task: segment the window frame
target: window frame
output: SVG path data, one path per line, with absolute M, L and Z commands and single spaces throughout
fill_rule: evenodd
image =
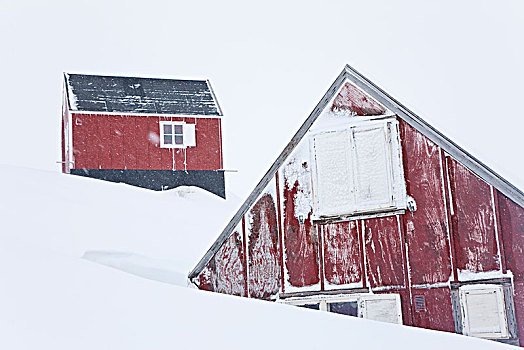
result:
M 296 306 L 319 304 L 319 311 L 327 312 L 331 312 L 327 306 L 332 303 L 355 302 L 357 303 L 357 316 L 355 317 L 369 319 L 364 304 L 366 301 L 379 300 L 394 300 L 396 304 L 397 321 L 396 324 L 403 324 L 402 311 L 400 295 L 395 293 L 382 294 L 360 293 L 354 293 L 350 294 L 326 295 L 318 295 L 303 297 L 290 297 L 277 301 L 280 303 Z M 382 323 L 386 321 L 378 321 Z
M 388 116 L 379 118 L 358 119 L 353 122 L 340 124 L 327 129 L 322 129 L 315 132 L 310 132 L 309 138 L 310 154 L 312 166 L 313 219 L 317 220 L 337 218 L 350 218 L 370 214 L 375 214 L 387 212 L 396 213 L 405 211 L 407 203 L 407 197 L 402 158 L 402 147 L 400 139 L 399 123 L 395 116 Z M 347 133 L 349 138 L 347 142 L 349 156 L 348 165 L 352 184 L 351 189 L 352 194 L 349 203 L 343 207 L 335 209 L 326 209 L 321 202 L 323 197 L 321 185 L 319 181 L 319 171 L 316 144 L 316 138 L 321 135 L 326 135 L 335 133 Z M 357 192 L 361 192 L 358 187 L 357 180 L 358 176 L 357 169 L 358 156 L 356 154 L 355 132 L 359 132 L 380 129 L 381 126 L 384 131 L 384 146 L 387 151 L 385 156 L 387 183 L 390 191 L 386 194 L 391 199 L 385 203 L 371 202 L 363 205 L 358 202 Z
M 183 121 L 159 121 L 160 137 L 160 148 L 184 148 L 196 146 L 194 131 L 194 124 L 189 124 Z M 164 137 L 166 135 L 164 131 L 164 126 L 169 124 L 172 128 L 172 144 L 166 144 Z M 175 144 L 175 136 L 180 134 L 175 134 L 175 126 L 182 126 L 182 144 Z M 188 132 L 192 132 L 194 134 L 192 136 L 188 135 Z M 191 126 L 191 130 L 187 129 Z
M 461 307 L 462 319 L 462 333 L 469 336 L 488 339 L 508 339 L 510 334 L 508 324 L 508 318 L 506 312 L 506 305 L 503 285 L 487 284 L 479 284 L 477 285 L 471 285 L 461 286 L 459 289 L 459 298 Z M 468 306 L 468 295 L 478 295 L 492 293 L 492 292 L 496 294 L 497 309 L 499 314 L 498 319 L 501 330 L 500 332 L 484 332 L 476 331 L 471 329 L 470 320 L 469 316 L 471 313 Z

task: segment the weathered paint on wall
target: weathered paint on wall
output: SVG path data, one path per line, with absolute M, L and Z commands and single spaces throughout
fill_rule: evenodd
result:
M 413 307 L 413 325 L 418 327 L 431 329 L 450 332 L 455 332 L 454 320 L 452 310 L 450 289 L 447 285 L 446 287 L 436 288 L 421 288 L 412 290 L 412 295 L 413 299 L 418 296 L 422 296 L 425 304 L 425 310 L 419 310 L 414 305 Z M 416 303 L 413 301 L 412 306 Z
M 152 117 L 117 115 L 77 114 L 72 115 L 73 127 L 73 151 L 76 169 L 123 169 L 178 170 L 217 170 L 222 168 L 220 118 L 166 117 Z M 180 148 L 160 148 L 159 121 L 183 121 L 189 124 L 195 124 L 196 147 Z
M 310 184 L 306 182 L 310 180 L 310 167 L 308 163 L 301 163 L 296 161 L 296 158 L 292 158 L 286 165 L 282 173 L 284 177 L 283 186 L 283 222 L 285 262 L 285 269 L 287 276 L 286 282 L 292 287 L 305 287 L 319 284 L 320 280 L 319 273 L 319 242 L 317 232 L 311 221 L 312 209 Z M 307 201 L 308 205 L 304 205 L 303 201 Z M 303 175 L 305 174 L 309 175 L 309 178 Z M 294 176 L 288 175 L 285 174 L 294 174 Z
M 515 203 L 498 191 L 495 191 L 498 205 L 499 220 L 506 266 L 508 270 L 512 271 L 514 278 L 514 304 L 522 307 L 516 307 L 516 316 L 518 328 L 518 332 L 521 338 L 520 345 L 524 347 L 524 342 L 522 335 L 524 335 L 524 308 L 521 306 L 524 305 L 524 264 L 522 263 L 524 260 L 524 209 Z
M 350 83 L 346 83 L 336 97 L 331 107 L 331 111 L 349 111 L 357 115 L 362 116 L 383 115 L 387 110 L 377 102 Z
M 407 253 L 409 259 L 412 284 L 429 284 L 448 281 L 451 274 L 451 264 L 450 247 L 446 209 L 444 203 L 443 183 L 441 173 L 441 166 L 440 149 L 432 142 L 401 119 L 400 126 L 405 177 L 407 189 L 407 193 L 415 199 L 418 209 L 413 212 L 407 212 L 404 217 L 405 229 L 408 249 Z
M 396 216 L 385 217 L 363 220 L 364 224 L 364 233 L 367 262 L 368 279 L 372 288 L 388 286 L 405 286 L 404 279 L 404 267 L 402 251 L 402 243 L 400 237 L 399 227 Z
M 350 285 L 353 287 L 362 287 L 362 277 L 361 256 L 358 231 L 357 228 L 357 221 L 342 222 L 322 225 L 324 266 L 324 272 L 326 289 L 332 288 L 337 289 Z
M 265 193 L 255 204 L 248 214 L 247 224 L 248 273 L 248 280 L 249 296 L 256 298 L 269 298 L 276 295 L 280 289 L 280 260 L 276 205 L 274 196 L 269 193 Z
M 495 223 L 494 212 L 490 190 L 490 186 L 452 158 L 447 156 L 447 162 L 449 171 L 453 211 L 452 218 L 455 246 L 455 250 L 457 257 L 457 269 L 475 272 L 481 272 L 497 270 L 500 268 L 499 262 L 497 242 L 495 235 Z
M 247 296 L 247 292 L 245 288 L 245 278 L 244 261 L 243 246 L 241 234 L 236 230 L 231 237 L 227 241 L 217 252 L 214 259 L 215 260 L 216 278 L 216 286 L 215 291 L 226 294 L 242 296 Z

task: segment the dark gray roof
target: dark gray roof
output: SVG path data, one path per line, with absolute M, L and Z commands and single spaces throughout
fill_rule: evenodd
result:
M 69 74 L 65 73 L 66 92 L 70 110 L 92 112 L 111 112 L 165 114 L 200 115 L 222 115 L 220 108 L 209 83 L 207 80 L 186 80 L 146 78 L 88 75 L 80 74 Z
M 373 83 L 347 64 L 340 74 L 284 149 L 230 221 L 216 240 L 188 276 L 191 279 L 195 278 L 203 269 L 222 245 L 228 238 L 274 176 L 276 172 L 291 153 L 329 102 L 335 95 L 346 79 L 350 81 L 398 116 L 404 120 L 435 143 L 474 173 L 519 205 L 524 207 L 524 193 L 480 161 L 452 141 Z

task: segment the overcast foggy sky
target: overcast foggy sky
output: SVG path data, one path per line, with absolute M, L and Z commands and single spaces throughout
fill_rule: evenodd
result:
M 226 187 L 243 198 L 251 191 L 342 69 L 347 62 L 454 141 L 520 188 L 524 190 L 524 113 L 521 107 L 524 77 L 524 2 L 520 1 L 370 1 L 294 2 L 272 1 L 257 2 L 205 1 L 65 1 L 31 2 L 0 0 L 0 93 L 2 104 L 1 113 L 0 163 L 59 171 L 60 147 L 60 116 L 62 72 L 154 77 L 210 79 L 223 111 L 223 136 L 225 169 L 239 169 L 239 173 L 227 173 Z

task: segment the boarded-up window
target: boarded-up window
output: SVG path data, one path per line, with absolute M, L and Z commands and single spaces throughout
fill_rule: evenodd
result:
M 361 317 L 373 320 L 391 323 L 402 324 L 402 315 L 399 295 L 389 294 L 387 295 L 372 295 L 364 297 L 360 300 L 360 306 L 359 313 Z
M 318 133 L 313 136 L 312 143 L 315 165 L 314 179 L 315 215 L 319 217 L 324 217 L 390 210 L 405 208 L 405 188 L 401 158 L 400 144 L 398 134 L 398 122 L 394 119 L 371 121 L 342 130 Z
M 490 285 L 480 286 L 465 286 L 460 288 L 460 298 L 463 316 L 463 332 L 467 335 L 485 338 L 508 338 L 508 332 L 504 300 L 504 295 L 502 286 Z

